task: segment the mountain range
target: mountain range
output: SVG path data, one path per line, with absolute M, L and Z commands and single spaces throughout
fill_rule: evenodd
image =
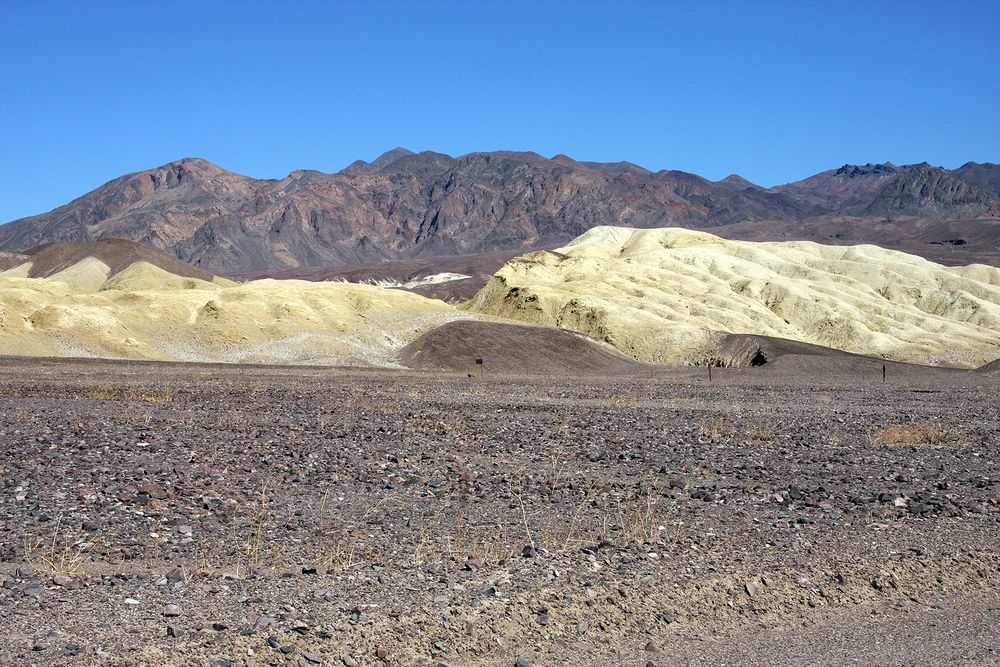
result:
M 934 229 L 921 237 L 930 254 L 967 243 L 966 238 L 942 237 L 937 222 L 972 221 L 977 227 L 968 234 L 987 251 L 995 251 L 1000 218 L 1000 165 L 969 163 L 952 170 L 923 163 L 901 166 L 886 164 L 844 165 L 786 185 L 764 188 L 735 175 L 715 182 L 683 171 L 651 171 L 627 162 L 607 163 L 581 162 L 560 154 L 549 159 L 532 152 L 484 152 L 455 157 L 429 151 L 417 153 L 399 147 L 370 162 L 358 161 L 336 174 L 300 169 L 281 179 L 257 179 L 233 173 L 199 158 L 182 159 L 156 168 L 121 176 L 57 209 L 0 226 L 0 251 L 22 252 L 44 243 L 124 239 L 149 245 L 214 274 L 229 275 L 352 266 L 408 259 L 554 247 L 596 226 L 609 224 L 645 228 L 673 226 L 707 229 L 727 237 L 727 228 L 754 239 L 809 237 L 807 230 L 847 224 L 849 233 L 829 234 L 830 238 L 867 243 L 880 227 L 893 245 L 884 225 L 931 225 Z

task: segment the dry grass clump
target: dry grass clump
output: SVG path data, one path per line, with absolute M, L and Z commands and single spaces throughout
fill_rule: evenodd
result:
M 952 439 L 946 429 L 936 422 L 922 422 L 915 424 L 890 426 L 874 433 L 872 440 L 874 444 L 885 445 L 941 445 Z
M 109 382 L 104 384 L 86 386 L 79 391 L 80 396 L 86 399 L 107 401 L 116 400 L 132 402 L 170 403 L 174 397 L 174 389 L 164 386 L 134 387 L 122 388 L 113 383 Z
M 85 535 L 73 532 L 64 527 L 61 516 L 56 522 L 50 535 L 26 539 L 24 546 L 24 560 L 32 566 L 49 574 L 74 576 L 82 573 L 90 552 L 95 544 Z
M 623 503 L 619 510 L 618 521 L 622 536 L 627 544 L 640 544 L 659 540 L 660 520 L 660 509 L 659 505 L 661 497 L 654 483 L 651 489 L 644 489 L 645 493 L 637 495 L 631 502 Z

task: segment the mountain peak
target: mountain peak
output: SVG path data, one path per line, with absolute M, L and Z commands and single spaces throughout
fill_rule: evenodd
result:
M 869 163 L 862 165 L 845 164 L 834 172 L 838 176 L 845 176 L 849 178 L 854 178 L 872 175 L 879 176 L 893 174 L 898 171 L 894 164 L 888 163 L 878 164 Z
M 201 157 L 184 157 L 170 162 L 156 168 L 144 170 L 137 173 L 145 173 L 157 171 L 168 171 L 179 172 L 181 171 L 196 174 L 206 174 L 231 173 L 225 169 Z
M 716 183 L 735 189 L 743 189 L 747 188 L 762 189 L 758 185 L 737 174 L 733 173 L 718 181 Z
M 383 153 L 370 163 L 370 166 L 376 170 L 386 166 L 403 157 L 416 154 L 412 151 L 403 147 L 396 147 Z

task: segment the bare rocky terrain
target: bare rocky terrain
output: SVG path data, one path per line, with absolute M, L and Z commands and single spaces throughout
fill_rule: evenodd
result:
M 793 350 L 760 368 L 731 370 L 645 368 L 629 376 L 536 376 L 280 367 L 210 366 L 2 358 L 0 374 L 0 665 L 672 665 L 769 664 L 987 665 L 1000 663 L 1000 559 L 996 537 L 1000 515 L 1000 417 L 996 375 L 892 365 L 885 384 L 876 372 Z

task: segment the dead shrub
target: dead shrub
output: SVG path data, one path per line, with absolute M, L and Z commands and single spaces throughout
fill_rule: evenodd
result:
M 872 439 L 874 444 L 885 445 L 941 445 L 952 439 L 947 431 L 940 424 L 933 422 L 923 422 L 918 424 L 904 425 L 893 425 L 876 432 Z

